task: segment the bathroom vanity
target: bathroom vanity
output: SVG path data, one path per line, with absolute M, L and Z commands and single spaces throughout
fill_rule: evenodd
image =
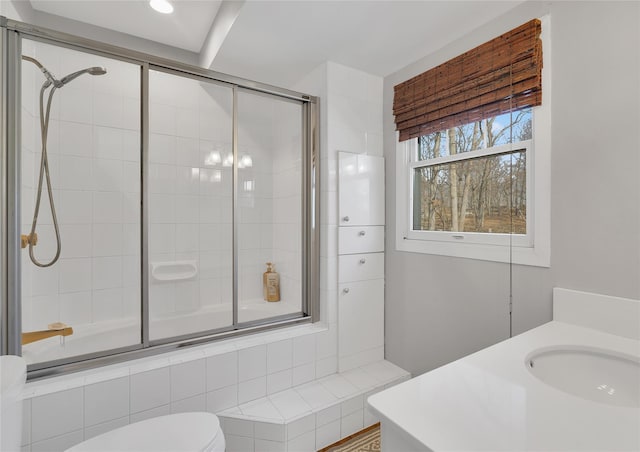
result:
M 554 289 L 554 321 L 439 368 L 370 397 L 367 402 L 381 418 L 382 451 L 473 450 L 513 451 L 520 450 L 640 450 L 640 301 L 598 295 L 561 289 Z

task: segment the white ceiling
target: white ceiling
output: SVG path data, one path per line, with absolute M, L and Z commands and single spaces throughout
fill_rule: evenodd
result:
M 246 0 L 229 30 L 223 34 L 224 39 L 211 67 L 221 72 L 286 87 L 291 85 L 324 61 L 333 61 L 380 76 L 385 76 L 438 49 L 512 8 L 524 0 L 470 1 L 396 0 L 343 1 L 320 0 Z M 221 0 L 172 0 L 176 11 L 171 16 L 154 12 L 144 0 L 30 0 L 34 9 L 148 39 L 199 53 L 205 44 L 215 16 L 220 10 Z
M 221 4 L 221 0 L 172 0 L 174 7 L 174 13 L 166 15 L 154 11 L 149 5 L 148 0 L 30 0 L 32 7 L 37 10 L 147 39 L 194 52 L 199 52 Z

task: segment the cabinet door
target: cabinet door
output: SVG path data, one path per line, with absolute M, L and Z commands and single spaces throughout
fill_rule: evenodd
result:
M 339 226 L 373 225 L 384 225 L 384 213 L 385 209 L 384 198 L 384 158 L 345 152 L 339 152 L 339 173 L 338 180 L 339 202 Z
M 378 279 L 368 281 L 339 284 L 338 316 L 339 348 L 339 357 L 346 357 L 375 348 L 384 346 L 384 280 Z

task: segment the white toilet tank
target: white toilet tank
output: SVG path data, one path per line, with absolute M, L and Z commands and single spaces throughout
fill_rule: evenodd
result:
M 26 362 L 22 357 L 10 355 L 0 356 L 0 451 L 5 452 L 9 452 L 20 451 L 22 436 L 22 393 L 24 385 L 26 381 Z
M 67 450 L 66 452 L 105 452 L 109 451 L 130 452 L 159 452 L 163 451 L 180 452 L 225 452 L 225 440 L 217 417 L 213 413 L 199 412 L 190 412 L 169 415 L 153 418 L 127 425 L 105 433 L 85 441 Z

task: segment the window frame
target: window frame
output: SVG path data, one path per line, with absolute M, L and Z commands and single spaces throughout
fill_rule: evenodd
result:
M 541 17 L 542 27 L 541 39 L 544 47 L 542 77 L 544 89 L 544 100 L 542 105 L 532 108 L 533 131 L 531 140 L 523 141 L 436 159 L 417 161 L 418 149 L 418 137 L 400 143 L 398 131 L 396 133 L 396 230 L 395 243 L 397 251 L 420 253 L 535 266 L 550 267 L 550 163 L 551 141 L 551 69 L 550 23 L 549 16 Z M 414 169 L 435 164 L 440 164 L 488 155 L 520 150 L 524 143 L 526 147 L 527 189 L 527 234 L 493 234 L 470 232 L 432 231 L 416 231 L 412 229 Z
M 453 155 L 424 160 L 416 160 L 417 152 L 411 152 L 410 157 L 411 161 L 408 165 L 409 171 L 407 177 L 409 185 L 408 190 L 409 206 L 413 206 L 414 200 L 414 192 L 415 170 L 431 166 L 437 166 L 486 157 L 490 157 L 524 150 L 526 157 L 526 187 L 527 191 L 526 204 L 527 213 L 531 211 L 533 198 L 531 194 L 533 170 L 529 157 L 532 153 L 532 139 L 518 142 L 470 151 Z M 411 227 L 407 228 L 407 238 L 414 240 L 427 240 L 449 242 L 457 242 L 463 239 L 465 243 L 496 245 L 502 245 L 510 239 L 512 244 L 516 246 L 529 246 L 533 243 L 532 236 L 532 224 L 531 217 L 527 214 L 526 223 L 527 234 L 488 233 L 468 231 L 441 231 L 415 230 Z M 414 209 L 408 208 L 408 225 L 413 225 Z

